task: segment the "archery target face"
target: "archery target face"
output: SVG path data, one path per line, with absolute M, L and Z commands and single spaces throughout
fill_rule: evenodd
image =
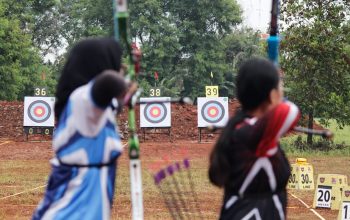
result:
M 198 97 L 197 113 L 198 119 L 198 127 L 205 127 L 209 126 L 224 127 L 226 124 L 229 118 L 228 111 L 228 99 L 227 97 L 223 97 L 209 98 Z
M 140 102 L 146 102 L 148 103 L 141 104 L 140 107 L 140 127 L 171 127 L 171 108 L 170 97 L 156 97 L 154 98 L 140 98 Z
M 24 121 L 23 126 L 34 126 L 49 127 L 53 127 L 54 125 L 54 111 L 53 113 L 55 98 L 53 97 L 25 97 L 24 102 Z

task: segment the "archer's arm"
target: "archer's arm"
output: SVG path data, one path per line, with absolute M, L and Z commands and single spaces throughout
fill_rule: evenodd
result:
M 277 106 L 272 110 L 265 115 L 265 116 L 258 120 L 254 127 L 255 132 L 258 133 L 263 132 L 262 137 L 257 146 L 256 153 L 257 156 L 270 156 L 274 154 L 278 145 L 279 139 L 286 133 L 293 129 L 297 123 L 300 117 L 300 113 L 298 107 L 292 102 L 287 101 L 282 103 Z

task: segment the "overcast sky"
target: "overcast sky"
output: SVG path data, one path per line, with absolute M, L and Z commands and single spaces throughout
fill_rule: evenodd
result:
M 241 6 L 243 10 L 243 15 L 244 21 L 243 23 L 247 26 L 251 27 L 264 33 L 266 33 L 268 28 L 271 16 L 270 14 L 272 1 L 270 0 L 237 0 L 237 1 Z

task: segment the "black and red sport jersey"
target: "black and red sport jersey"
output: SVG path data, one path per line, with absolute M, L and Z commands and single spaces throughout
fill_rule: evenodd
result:
M 227 148 L 228 150 L 227 158 L 230 164 L 229 177 L 224 186 L 224 204 L 221 215 L 221 219 L 242 219 L 246 216 L 254 215 L 258 216 L 262 219 L 284 219 L 286 206 L 286 186 L 290 173 L 290 167 L 287 159 L 279 145 L 279 140 L 281 136 L 292 129 L 296 124 L 299 118 L 299 110 L 292 102 L 283 102 L 270 111 L 261 118 L 251 118 L 247 117 L 233 127 L 230 137 Z

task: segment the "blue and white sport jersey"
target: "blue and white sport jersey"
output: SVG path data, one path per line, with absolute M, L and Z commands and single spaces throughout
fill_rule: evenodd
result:
M 33 216 L 33 219 L 91 219 L 95 220 L 100 219 L 109 219 L 114 194 L 116 167 L 116 160 L 122 152 L 122 146 L 120 138 L 116 131 L 117 127 L 115 120 L 115 115 L 111 107 L 103 109 L 95 105 L 91 97 L 91 90 L 93 82 L 78 88 L 72 93 L 66 106 L 61 116 L 53 138 L 53 148 L 55 152 L 55 158 L 51 159 L 52 168 L 44 198 L 39 205 Z

